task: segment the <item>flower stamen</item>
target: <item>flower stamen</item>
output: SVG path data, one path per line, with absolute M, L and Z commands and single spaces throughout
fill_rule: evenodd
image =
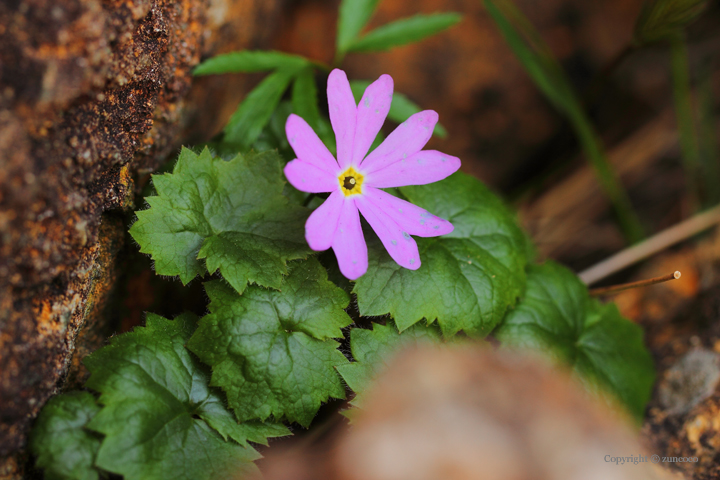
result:
M 338 177 L 339 182 L 341 189 L 345 196 L 349 196 L 362 193 L 361 186 L 363 182 L 364 176 L 358 172 L 352 167 L 350 167 Z

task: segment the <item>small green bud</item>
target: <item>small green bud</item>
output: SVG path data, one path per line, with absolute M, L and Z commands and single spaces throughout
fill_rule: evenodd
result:
M 638 45 L 644 45 L 662 40 L 688 25 L 699 16 L 708 4 L 708 0 L 650 0 L 645 5 L 636 23 L 634 37 L 634 42 Z

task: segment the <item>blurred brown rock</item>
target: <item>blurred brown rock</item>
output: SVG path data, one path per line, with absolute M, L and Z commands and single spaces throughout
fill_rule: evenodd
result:
M 191 89 L 193 67 L 205 56 L 218 52 L 265 45 L 272 33 L 282 1 L 226 0 L 12 0 L 0 2 L 0 478 L 17 478 L 24 460 L 16 455 L 23 446 L 30 423 L 48 397 L 59 389 L 72 363 L 74 379 L 82 380 L 81 357 L 101 344 L 114 327 L 101 312 L 113 290 L 117 269 L 115 262 L 125 240 L 126 220 L 112 212 L 129 212 L 135 193 L 133 179 L 159 166 L 185 139 L 215 134 L 244 93 L 231 76 L 203 79 L 201 88 Z
M 652 463 L 651 454 L 640 445 L 636 433 L 626 420 L 589 396 L 575 381 L 551 368 L 538 358 L 525 357 L 515 352 L 494 351 L 490 348 L 464 346 L 452 348 L 427 348 L 406 352 L 396 359 L 364 397 L 364 403 L 347 432 L 335 436 L 331 443 L 320 448 L 291 446 L 284 452 L 274 453 L 272 448 L 263 464 L 267 480 L 306 479 L 379 480 L 424 479 L 463 480 L 631 480 L 676 478 Z M 626 457 L 625 463 L 615 463 L 615 457 Z

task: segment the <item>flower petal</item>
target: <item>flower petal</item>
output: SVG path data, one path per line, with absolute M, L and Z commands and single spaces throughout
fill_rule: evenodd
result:
M 357 107 L 346 75 L 342 70 L 336 69 L 329 74 L 327 86 L 327 92 L 330 120 L 336 136 L 337 150 L 337 159 L 341 169 L 344 170 L 351 165 L 353 148 L 356 126 Z
M 435 182 L 444 179 L 459 169 L 461 162 L 459 158 L 433 150 L 424 150 L 396 161 L 381 169 L 367 174 L 364 185 L 380 188 L 400 187 L 410 185 L 422 185 Z
M 336 190 L 311 214 L 306 223 L 305 228 L 305 233 L 306 239 L 311 249 L 318 251 L 326 250 L 331 247 L 334 239 L 345 200 L 344 194 Z
M 355 280 L 361 276 L 367 271 L 368 265 L 368 251 L 362 231 L 358 210 L 355 204 L 354 198 L 345 198 L 340 216 L 340 220 L 332 243 L 332 247 L 336 255 L 341 273 L 347 278 L 351 280 Z
M 430 139 L 434 127 L 438 120 L 438 114 L 430 109 L 413 115 L 400 125 L 374 150 L 362 161 L 363 170 L 369 173 L 382 169 L 398 160 L 408 157 L 420 151 Z
M 297 189 L 304 192 L 316 193 L 331 192 L 337 190 L 339 185 L 338 180 L 335 176 L 311 164 L 299 159 L 294 159 L 285 166 L 284 171 L 286 177 L 291 185 Z
M 363 196 L 366 200 L 374 205 L 377 209 L 390 218 L 403 230 L 412 235 L 423 237 L 431 237 L 448 234 L 452 232 L 454 228 L 450 222 L 434 215 L 419 207 L 406 201 L 393 196 L 381 190 L 370 187 L 365 187 Z
M 327 172 L 336 177 L 339 173 L 339 166 L 335 159 L 305 120 L 295 114 L 291 114 L 286 123 L 286 134 L 289 142 L 299 159 Z
M 381 128 L 389 112 L 393 95 L 393 79 L 388 75 L 381 75 L 376 81 L 369 85 L 357 107 L 357 119 L 352 158 L 354 165 L 359 165 L 365 156 Z
M 386 214 L 374 204 L 365 197 L 357 197 L 356 204 L 361 213 L 381 240 L 385 248 L 396 263 L 405 268 L 415 270 L 419 268 L 421 263 L 418 248 L 415 240 Z

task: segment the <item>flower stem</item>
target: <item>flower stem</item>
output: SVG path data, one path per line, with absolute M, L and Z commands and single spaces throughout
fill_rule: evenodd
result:
M 700 164 L 697 133 L 693 117 L 693 107 L 687 50 L 683 33 L 677 33 L 670 38 L 671 54 L 671 65 L 674 101 L 681 147 L 683 165 L 685 172 L 687 191 L 692 210 L 696 210 L 699 204 L 698 185 L 698 168 Z
M 697 93 L 697 102 L 699 111 L 698 120 L 698 143 L 700 155 L 702 178 L 704 182 L 704 198 L 703 207 L 720 203 L 720 153 L 718 146 L 716 131 L 716 117 L 714 112 L 713 77 L 713 62 L 705 65 L 699 74 Z
M 585 153 L 596 172 L 601 186 L 611 201 L 622 230 L 629 243 L 636 243 L 644 238 L 644 230 L 640 221 L 634 210 L 626 192 L 620 183 L 605 154 L 600 141 L 584 111 L 576 107 L 569 109 L 568 113 L 573 127 L 579 139 Z

